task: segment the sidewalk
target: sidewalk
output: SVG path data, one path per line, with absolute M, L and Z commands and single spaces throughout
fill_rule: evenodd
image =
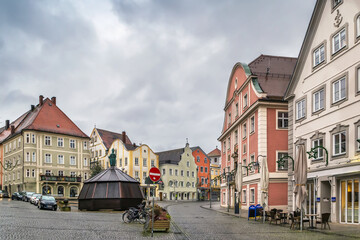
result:
M 360 225 L 358 224 L 346 224 L 334 223 L 330 223 L 331 230 L 327 229 L 321 229 L 319 224 L 318 226 L 319 228 L 311 230 L 306 230 L 307 226 L 306 224 L 305 226 L 305 230 L 303 231 L 309 231 L 318 232 L 322 234 L 329 235 L 336 235 L 340 237 L 338 238 L 345 237 L 356 239 L 360 239 Z M 210 204 L 207 202 L 205 205 L 201 206 L 202 208 L 219 212 L 232 216 L 244 218 L 248 219 L 247 218 L 248 214 L 246 210 L 241 210 L 241 217 L 240 214 L 235 214 L 234 212 L 234 208 L 230 208 L 228 213 L 227 208 L 223 207 L 221 207 L 219 202 L 212 203 L 210 209 Z M 281 225 L 284 227 L 289 227 L 289 223 L 285 225 Z M 264 224 L 268 224 L 267 222 Z M 253 221 L 255 220 L 250 220 Z

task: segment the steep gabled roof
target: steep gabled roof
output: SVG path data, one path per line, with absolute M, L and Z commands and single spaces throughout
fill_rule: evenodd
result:
M 209 153 L 207 155 L 210 157 L 221 156 L 221 152 L 217 147 Z
M 261 55 L 249 64 L 251 71 L 256 78 L 253 82 L 256 89 L 259 93 L 264 92 L 269 99 L 274 98 L 278 99 L 283 97 L 292 75 L 297 59 L 297 58 L 278 56 L 265 55 Z
M 203 151 L 201 147 L 197 146 L 195 147 L 191 147 L 192 152 L 197 151 L 195 150 L 199 150 L 202 151 L 205 156 L 209 159 L 209 156 Z
M 79 137 L 88 138 L 88 136 L 79 129 L 66 114 L 61 111 L 56 105 L 56 103 L 52 102 L 50 99 L 46 98 L 41 105 L 39 104 L 31 110 L 27 112 L 22 115 L 16 120 L 9 125 L 14 127 L 14 133 L 11 134 L 11 127 L 1 133 L 0 142 L 12 137 L 13 136 L 19 134 L 24 130 L 33 130 L 47 132 L 62 134 Z
M 108 149 L 110 148 L 112 143 L 117 139 L 119 139 L 123 141 L 123 135 L 119 133 L 112 132 L 107 130 L 101 129 L 96 128 L 96 129 L 100 136 L 106 148 Z M 125 142 L 123 142 L 125 146 L 128 150 L 132 150 L 135 148 L 127 135 L 125 133 Z
M 159 156 L 159 164 L 178 164 L 181 160 L 181 154 L 185 153 L 184 152 L 184 148 L 180 148 L 180 149 L 169 150 L 167 151 L 159 152 L 155 153 Z

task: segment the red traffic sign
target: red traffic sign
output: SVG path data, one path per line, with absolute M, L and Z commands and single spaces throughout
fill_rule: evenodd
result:
M 160 170 L 158 168 L 154 167 L 152 167 L 149 172 L 149 176 L 152 181 L 155 182 L 159 181 L 161 176 Z

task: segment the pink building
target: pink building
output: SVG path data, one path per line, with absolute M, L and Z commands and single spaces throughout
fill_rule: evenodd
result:
M 236 63 L 231 72 L 228 85 L 224 110 L 225 114 L 222 134 L 218 139 L 221 143 L 221 170 L 223 174 L 231 171 L 235 172 L 238 165 L 242 167 L 243 175 L 243 184 L 241 194 L 241 208 L 246 209 L 251 205 L 259 204 L 261 195 L 260 182 L 259 163 L 266 160 L 268 165 L 270 181 L 268 192 L 268 203 L 270 208 L 287 209 L 288 188 L 287 179 L 287 161 L 283 167 L 276 162 L 281 158 L 287 155 L 288 145 L 288 111 L 287 102 L 283 98 L 296 62 L 296 58 L 261 55 L 248 65 L 241 63 Z M 234 177 L 221 179 L 221 207 L 234 206 L 235 186 Z

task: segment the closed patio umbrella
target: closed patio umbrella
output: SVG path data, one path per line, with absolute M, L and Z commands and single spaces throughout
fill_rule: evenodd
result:
M 235 185 L 236 189 L 239 193 L 239 203 L 240 201 L 240 196 L 242 185 L 242 167 L 240 162 L 238 165 L 236 174 L 235 179 Z
M 260 186 L 261 192 L 261 203 L 263 207 L 263 212 L 264 216 L 263 219 L 263 223 L 265 220 L 265 206 L 268 206 L 268 195 L 269 177 L 269 172 L 268 168 L 267 161 L 266 157 L 263 156 L 261 163 L 261 172 L 260 170 L 261 178 Z
M 294 190 L 296 202 L 296 208 L 300 209 L 301 211 L 301 222 L 300 226 L 302 231 L 302 206 L 307 196 L 306 184 L 307 180 L 307 161 L 305 153 L 305 146 L 302 144 L 298 146 L 298 149 L 296 157 L 294 172 L 295 184 Z

